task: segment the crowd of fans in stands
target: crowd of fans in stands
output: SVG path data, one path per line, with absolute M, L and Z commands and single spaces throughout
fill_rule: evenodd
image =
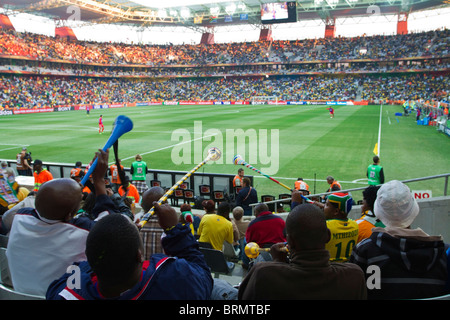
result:
M 167 65 L 198 65 L 228 63 L 245 64 L 263 62 L 284 62 L 326 60 L 337 61 L 351 59 L 385 59 L 402 58 L 426 56 L 444 56 L 449 54 L 446 38 L 450 36 L 450 30 L 444 30 L 402 35 L 341 38 L 327 38 L 290 41 L 260 41 L 256 42 L 197 45 L 163 45 L 100 43 L 81 41 L 66 41 L 47 36 L 28 33 L 19 33 L 4 31 L 0 33 L 0 54 L 23 56 L 41 60 L 46 59 L 56 59 L 81 63 L 111 64 L 116 65 L 125 64 L 148 65 L 154 66 Z
M 371 77 L 367 76 L 323 77 L 305 76 L 270 78 L 237 78 L 197 79 L 193 80 L 181 79 L 172 79 L 164 82 L 145 80 L 130 80 L 115 78 L 81 78 L 27 77 L 18 76 L 12 77 L 0 76 L 0 105 L 5 108 L 56 106 L 80 104 L 88 104 L 127 103 L 153 101 L 251 101 L 254 96 L 275 96 L 280 100 L 300 101 L 311 100 L 356 100 L 359 89 L 362 100 L 373 101 L 377 100 L 390 101 L 397 101 L 409 99 L 418 100 L 441 100 L 447 98 L 450 81 L 448 76 L 436 76 L 419 74 L 411 76 Z
M 450 38 L 450 30 L 441 30 L 407 35 L 314 39 L 291 41 L 269 41 L 204 45 L 136 45 L 62 40 L 42 35 L 7 31 L 0 31 L 0 54 L 27 57 L 33 60 L 0 59 L 0 71 L 5 73 L 0 79 L 0 108 L 26 108 L 80 104 L 126 103 L 152 101 L 182 100 L 199 101 L 249 101 L 256 96 L 277 96 L 278 100 L 342 100 L 395 101 L 408 99 L 439 100 L 448 99 L 449 76 L 436 74 L 430 75 L 426 71 L 441 71 L 449 68 L 447 37 Z M 406 73 L 402 76 L 379 75 L 384 72 L 392 73 L 411 69 L 424 70 L 423 74 Z M 33 76 L 7 76 L 8 72 L 28 72 Z M 347 62 L 352 59 L 382 59 L 378 61 Z M 433 59 L 405 59 L 415 57 L 427 57 L 433 55 Z M 73 63 L 48 62 L 49 58 Z M 164 81 L 154 81 L 154 77 L 169 77 Z M 216 66 L 214 64 L 238 64 L 231 66 Z M 344 76 L 335 76 L 339 72 L 349 73 Z M 402 58 L 407 60 L 391 61 L 396 58 Z M 254 66 L 248 63 L 261 63 Z

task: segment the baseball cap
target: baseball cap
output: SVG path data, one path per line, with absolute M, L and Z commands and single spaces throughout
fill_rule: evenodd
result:
M 382 223 L 388 227 L 395 227 L 406 228 L 410 226 L 418 214 L 419 212 L 419 207 L 410 190 L 405 184 L 397 180 L 392 180 L 382 185 L 377 193 L 377 197 L 374 204 L 374 212 L 376 216 Z
M 38 159 L 36 159 L 33 163 L 33 165 L 42 165 L 42 161 Z

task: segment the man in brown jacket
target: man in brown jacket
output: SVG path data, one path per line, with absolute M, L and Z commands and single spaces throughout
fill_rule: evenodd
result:
M 325 244 L 330 240 L 330 232 L 327 227 L 325 216 L 319 208 L 307 203 L 296 206 L 289 214 L 286 220 L 287 239 L 289 254 L 289 260 L 285 252 L 280 249 L 284 247 L 283 243 L 272 245 L 270 252 L 274 261 L 256 263 L 251 269 L 240 285 L 238 295 L 238 300 L 251 300 L 256 299 L 263 300 L 336 299 L 367 299 L 367 293 L 365 277 L 362 269 L 352 263 L 334 263 L 329 261 L 330 257 L 329 253 L 325 248 Z

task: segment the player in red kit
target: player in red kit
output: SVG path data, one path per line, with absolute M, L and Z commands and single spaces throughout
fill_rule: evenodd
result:
M 104 129 L 104 127 L 102 115 L 100 115 L 99 122 L 99 134 L 103 133 Z

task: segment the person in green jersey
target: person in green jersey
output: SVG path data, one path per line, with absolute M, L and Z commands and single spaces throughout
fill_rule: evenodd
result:
M 147 163 L 146 162 L 142 160 L 142 156 L 138 153 L 135 157 L 135 161 L 132 164 L 130 168 L 130 172 L 132 175 L 132 184 L 135 185 L 138 191 L 141 196 L 148 188 L 147 184 L 146 183 L 146 175 L 148 171 Z
M 369 185 L 376 185 L 383 184 L 385 180 L 383 168 L 380 164 L 380 159 L 377 155 L 373 157 L 373 164 L 372 164 L 368 166 L 366 175 L 367 175 Z

